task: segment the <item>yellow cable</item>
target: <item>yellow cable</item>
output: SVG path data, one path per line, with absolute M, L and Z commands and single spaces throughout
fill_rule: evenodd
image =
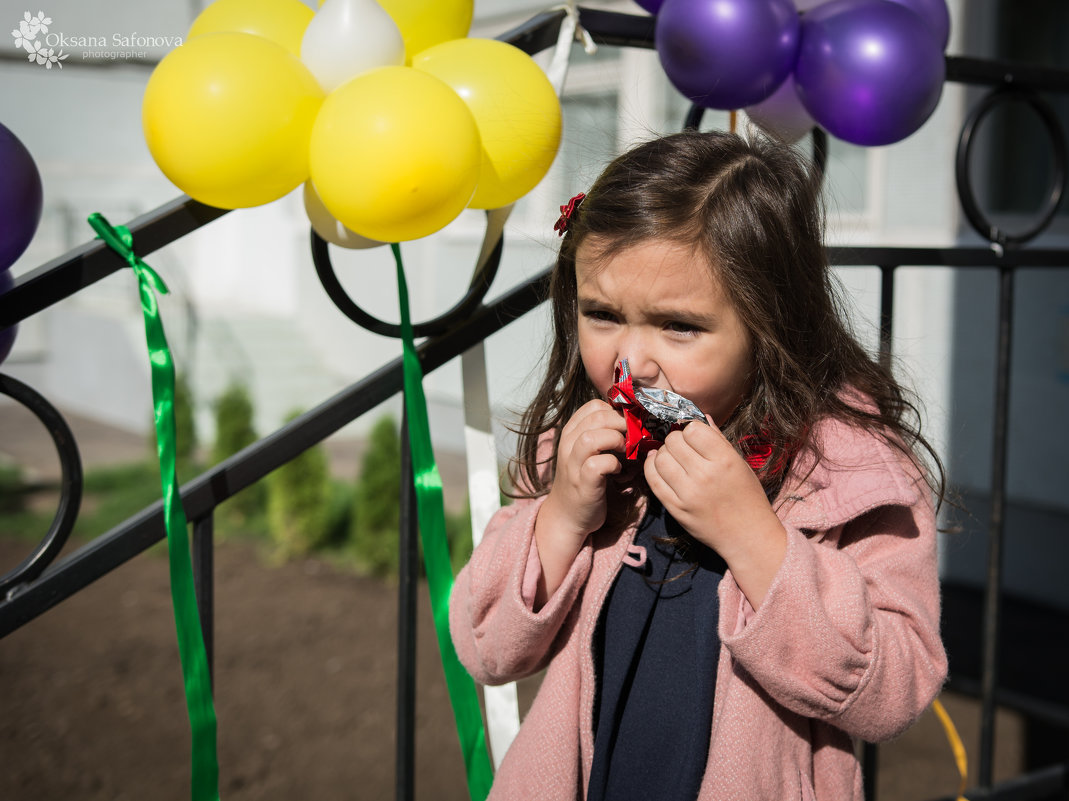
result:
M 960 782 L 957 801 L 966 801 L 964 794 L 967 783 L 967 757 L 965 747 L 951 718 L 938 698 L 932 701 L 931 707 L 939 719 L 952 750 L 960 776 Z

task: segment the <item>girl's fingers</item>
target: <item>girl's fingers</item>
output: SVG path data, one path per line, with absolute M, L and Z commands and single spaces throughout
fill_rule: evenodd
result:
M 684 432 L 674 432 L 669 434 L 659 450 L 664 451 L 664 455 L 669 458 L 680 471 L 687 474 L 695 474 L 703 467 L 706 460 L 704 456 L 696 450 L 693 443 L 688 440 Z M 667 468 L 667 464 L 661 467 Z
M 682 432 L 683 438 L 697 454 L 707 459 L 715 457 L 718 453 L 722 453 L 724 448 L 734 450 L 721 431 L 713 425 L 705 426 L 698 424 L 692 424 L 685 427 Z
M 674 460 L 667 459 L 663 456 L 658 457 L 659 450 L 649 451 L 643 464 L 643 472 L 651 491 L 667 508 L 675 508 L 679 503 L 679 498 L 661 472 L 661 468 L 667 467 L 670 461 L 674 464 Z
M 661 481 L 676 491 L 688 478 L 688 472 L 674 453 L 668 447 L 667 442 L 660 448 L 651 452 L 647 459 L 647 463 L 652 460 L 654 469 Z
M 564 427 L 565 431 L 579 427 L 587 427 L 592 424 L 601 427 L 620 427 L 623 431 L 623 416 L 605 401 L 595 399 L 586 403 L 576 411 Z
M 719 430 L 698 424 L 687 425 L 681 432 L 674 432 L 667 437 L 662 449 L 666 449 L 676 460 L 687 473 L 696 475 L 708 471 L 711 462 L 716 462 L 736 456 L 734 449 Z
M 562 430 L 559 450 L 565 454 L 577 449 L 582 450 L 584 456 L 598 450 L 618 450 L 623 447 L 623 433 L 626 429 L 626 424 L 621 414 L 603 401 L 591 401 L 579 409 Z M 592 432 L 600 432 L 595 446 L 591 449 L 589 438 L 586 445 L 579 444 L 581 439 Z
M 578 433 L 572 445 L 572 457 L 582 462 L 599 453 L 617 451 L 623 448 L 624 442 L 624 436 L 621 432 L 610 429 L 600 428 L 586 430 Z
M 621 471 L 621 465 L 619 459 L 613 454 L 600 453 L 589 458 L 583 463 L 583 469 L 587 474 L 587 478 L 603 478 Z

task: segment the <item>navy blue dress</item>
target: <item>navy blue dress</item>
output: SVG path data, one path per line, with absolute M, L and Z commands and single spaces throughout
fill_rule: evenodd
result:
M 656 798 L 660 801 L 693 801 L 697 797 L 707 757 L 719 650 L 717 586 L 727 567 L 714 551 L 688 537 L 685 554 L 657 538 L 685 536 L 685 532 L 654 498 L 635 536 L 635 544 L 647 550 L 643 567 L 622 566 L 602 610 L 594 641 L 597 684 L 594 711 L 594 757 L 588 792 L 589 801 Z

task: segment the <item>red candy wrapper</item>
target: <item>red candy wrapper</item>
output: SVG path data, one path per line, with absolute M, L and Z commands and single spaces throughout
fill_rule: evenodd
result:
M 614 373 L 614 383 L 608 393 L 608 402 L 623 412 L 627 425 L 625 445 L 625 457 L 631 461 L 659 446 L 670 432 L 682 429 L 688 422 L 697 421 L 708 424 L 706 417 L 693 402 L 671 391 L 644 387 L 634 388 L 627 358 L 617 362 Z

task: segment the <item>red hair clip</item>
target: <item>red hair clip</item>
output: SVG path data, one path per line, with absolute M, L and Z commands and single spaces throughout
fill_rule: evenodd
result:
M 570 219 L 586 196 L 585 193 L 579 193 L 570 199 L 566 205 L 560 206 L 561 214 L 554 226 L 554 230 L 562 237 L 566 233 Z

